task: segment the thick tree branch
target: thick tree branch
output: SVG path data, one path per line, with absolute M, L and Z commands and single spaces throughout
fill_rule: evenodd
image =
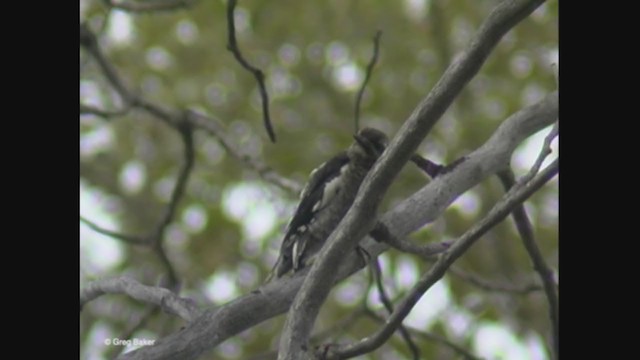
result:
M 444 174 L 440 175 L 420 190 L 399 204 L 380 219 L 395 237 L 402 238 L 437 218 L 456 198 L 488 177 L 503 169 L 508 162 L 514 149 L 525 139 L 541 129 L 553 123 L 557 117 L 558 109 L 558 94 L 554 92 L 538 103 L 523 109 L 506 119 L 489 140 L 481 147 L 467 156 L 465 161 Z M 193 359 L 231 337 L 266 320 L 286 312 L 292 304 L 293 300 L 310 268 L 306 268 L 290 277 L 285 277 L 264 285 L 256 291 L 241 297 L 215 310 L 208 310 L 191 324 L 181 331 L 158 340 L 155 345 L 142 348 L 123 355 L 119 359 Z M 346 278 L 364 266 L 355 252 L 350 252 L 343 263 L 334 269 L 338 274 L 337 281 Z M 388 249 L 388 245 L 369 238 L 359 244 L 374 258 Z
M 165 288 L 148 286 L 141 284 L 135 280 L 124 276 L 115 278 L 99 280 L 88 284 L 80 293 L 80 310 L 88 302 L 104 294 L 125 294 L 137 300 L 152 304 L 159 306 L 170 313 L 176 315 L 189 322 L 197 318 L 201 313 L 192 300 L 180 297 L 171 291 Z
M 241 66 L 254 75 L 256 79 L 261 97 L 264 125 L 271 141 L 274 143 L 276 142 L 276 136 L 271 123 L 269 108 L 269 98 L 264 79 L 265 77 L 263 72 L 249 63 L 243 56 L 237 44 L 234 11 L 237 4 L 237 0 L 229 0 L 228 3 L 227 13 L 228 33 L 228 41 L 227 48 L 234 56 Z
M 278 360 L 293 360 L 307 358 L 309 337 L 319 311 L 337 277 L 335 269 L 347 253 L 371 230 L 375 223 L 377 209 L 385 193 L 401 169 L 414 153 L 418 146 L 463 88 L 479 70 L 493 48 L 505 33 L 536 9 L 544 1 L 536 0 L 504 1 L 494 9 L 458 60 L 449 67 L 443 76 L 402 127 L 382 156 L 365 179 L 351 208 L 340 224 L 327 241 L 310 271 L 290 310 L 281 339 Z M 502 159 L 502 167 L 507 164 L 507 159 Z M 441 175 L 436 179 L 449 178 Z
M 367 353 L 382 345 L 395 331 L 425 292 L 445 275 L 448 268 L 461 256 L 483 235 L 509 215 L 512 210 L 524 201 L 558 173 L 558 162 L 557 160 L 529 183 L 523 186 L 515 187 L 504 196 L 492 209 L 489 214 L 476 224 L 453 244 L 450 250 L 441 255 L 438 261 L 420 279 L 388 319 L 383 327 L 372 335 L 356 343 L 332 348 L 332 353 L 326 358 L 331 359 L 344 359 Z

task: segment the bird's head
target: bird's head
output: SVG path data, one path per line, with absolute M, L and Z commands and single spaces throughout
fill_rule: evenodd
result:
M 386 134 L 376 129 L 367 127 L 362 129 L 358 133 L 354 135 L 355 142 L 349 150 L 350 158 L 359 157 L 376 160 L 383 152 L 387 146 L 388 140 Z

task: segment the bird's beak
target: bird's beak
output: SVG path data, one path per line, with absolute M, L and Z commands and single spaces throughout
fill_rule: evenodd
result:
M 366 139 L 365 139 L 361 136 L 357 134 L 354 134 L 353 137 L 360 145 L 361 146 L 365 149 L 369 148 L 368 147 L 368 143 Z

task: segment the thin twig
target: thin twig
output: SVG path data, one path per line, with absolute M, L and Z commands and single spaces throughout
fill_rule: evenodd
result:
M 80 103 L 80 115 L 93 115 L 101 117 L 105 119 L 109 119 L 120 116 L 125 114 L 130 110 L 127 108 L 116 110 L 105 110 L 92 106 Z
M 372 57 L 368 65 L 367 65 L 365 78 L 358 92 L 355 105 L 355 114 L 354 118 L 355 124 L 355 132 L 356 134 L 359 130 L 360 110 L 362 98 L 366 87 L 372 75 L 374 66 L 377 62 L 379 53 L 379 45 L 382 32 L 381 30 L 378 30 L 375 35 L 373 39 L 373 52 Z
M 87 24 L 83 23 L 80 26 L 80 42 L 97 61 L 107 80 L 121 97 L 126 107 L 135 103 L 137 97 L 127 89 L 123 81 L 119 76 L 115 68 L 106 58 L 98 43 L 98 41 L 95 35 L 90 29 Z
M 522 203 L 514 208 L 512 214 L 513 218 L 525 248 L 529 256 L 533 263 L 534 270 L 539 274 L 549 305 L 549 314 L 551 322 L 554 358 L 558 359 L 559 343 L 559 315 L 558 296 L 556 289 L 553 270 L 547 264 L 535 240 L 532 226 Z M 506 191 L 508 191 L 516 185 L 515 176 L 511 170 L 507 170 L 498 174 L 499 177 Z M 532 168 L 532 172 L 537 170 Z
M 87 219 L 80 215 L 80 221 L 86 225 L 93 230 L 101 234 L 120 240 L 133 245 L 148 245 L 149 243 L 148 238 L 133 235 L 129 235 L 120 233 L 114 231 L 108 230 L 99 226 L 93 222 Z
M 382 221 L 378 221 L 376 225 L 369 235 L 377 241 L 386 243 L 388 245 L 401 251 L 421 256 L 426 259 L 431 258 L 447 250 L 451 246 L 451 242 L 447 241 L 423 245 L 419 245 L 415 244 L 410 241 L 404 241 L 391 234 L 387 227 Z
M 530 171 L 518 181 L 519 184 L 523 184 L 529 182 L 538 172 L 547 156 L 552 152 L 551 148 L 551 144 L 553 140 L 559 133 L 559 122 L 556 122 L 547 136 L 545 137 L 542 148 L 539 154 Z M 500 174 L 497 175 L 500 177 Z
M 377 287 L 380 299 L 388 313 L 392 314 L 394 309 L 391 301 L 389 297 L 384 288 L 384 285 L 382 279 L 382 273 L 378 258 L 374 258 L 370 263 L 370 266 L 372 270 L 372 275 L 375 280 L 376 286 Z M 413 360 L 420 360 L 420 351 L 419 349 L 411 337 L 410 333 L 407 330 L 404 325 L 401 324 L 399 327 L 400 334 L 407 344 L 410 351 L 413 356 Z
M 479 277 L 474 274 L 465 272 L 465 271 L 455 266 L 451 266 L 448 271 L 448 272 L 456 277 L 469 283 L 472 285 L 484 290 L 492 292 L 503 292 L 524 295 L 534 292 L 544 290 L 541 285 L 534 283 L 530 283 L 518 286 L 512 284 L 500 283 L 487 280 Z
M 178 179 L 171 195 L 169 204 L 166 206 L 164 215 L 158 224 L 152 236 L 154 248 L 167 272 L 170 289 L 178 285 L 178 277 L 175 270 L 166 253 L 163 245 L 164 233 L 167 227 L 173 220 L 180 201 L 183 197 L 188 180 L 192 172 L 195 156 L 195 152 L 193 138 L 193 126 L 188 122 L 184 120 L 179 128 L 184 147 L 184 164 L 178 175 Z
M 232 52 L 235 58 L 245 69 L 253 74 L 257 81 L 261 98 L 264 124 L 270 139 L 274 144 L 276 141 L 276 136 L 271 123 L 269 111 L 269 100 L 264 78 L 264 73 L 259 69 L 250 64 L 243 56 L 238 46 L 236 38 L 236 32 L 234 15 L 234 11 L 237 4 L 237 0 L 229 0 L 228 3 L 227 13 L 228 33 L 228 40 L 227 49 Z

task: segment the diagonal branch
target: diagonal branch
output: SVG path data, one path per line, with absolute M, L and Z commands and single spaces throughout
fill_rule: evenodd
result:
M 410 158 L 425 137 L 463 88 L 477 73 L 491 51 L 506 32 L 536 9 L 544 1 L 538 0 L 516 0 L 502 2 L 493 10 L 463 53 L 447 70 L 440 80 L 403 125 L 399 132 L 365 179 L 351 208 L 327 241 L 313 265 L 289 312 L 281 338 L 279 360 L 303 359 L 307 352 L 309 337 L 319 311 L 337 278 L 336 268 L 344 258 L 371 229 L 375 224 L 377 209 L 385 193 L 403 166 Z M 466 160 L 452 169 L 447 174 L 467 163 Z M 449 177 L 440 175 L 435 181 Z M 506 161 L 500 165 L 505 166 Z
M 101 234 L 120 240 L 133 245 L 148 245 L 148 241 L 147 238 L 138 236 L 124 234 L 116 232 L 103 228 L 89 220 L 81 216 L 79 220 L 93 230 Z
M 368 65 L 367 65 L 365 78 L 358 92 L 355 105 L 355 113 L 354 117 L 355 125 L 355 134 L 359 131 L 360 110 L 362 98 L 367 85 L 372 75 L 374 66 L 377 62 L 378 57 L 379 53 L 379 47 L 382 31 L 378 30 L 375 35 L 373 41 L 374 45 L 372 57 Z
M 261 99 L 264 125 L 271 141 L 274 143 L 276 142 L 276 136 L 271 123 L 269 111 L 269 100 L 264 78 L 264 73 L 259 69 L 250 64 L 243 56 L 237 44 L 234 11 L 237 4 L 237 0 L 229 0 L 228 3 L 227 13 L 228 33 L 228 41 L 227 48 L 234 56 L 236 60 L 240 63 L 242 67 L 253 74 L 257 81 Z
M 533 282 L 516 286 L 511 284 L 494 282 L 482 278 L 477 276 L 472 273 L 468 273 L 457 267 L 452 266 L 448 270 L 450 274 L 475 286 L 486 291 L 495 292 L 503 292 L 524 295 L 537 291 L 543 290 L 542 286 Z

